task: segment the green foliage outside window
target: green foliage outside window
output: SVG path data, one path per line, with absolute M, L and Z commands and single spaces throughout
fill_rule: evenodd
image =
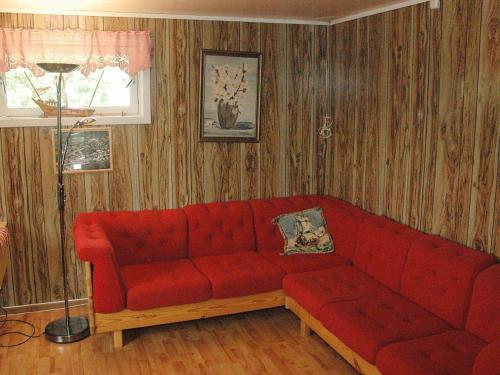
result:
M 8 108 L 35 108 L 37 107 L 31 98 L 37 98 L 37 95 L 32 88 L 26 75 L 27 75 L 39 93 L 42 99 L 46 101 L 51 99 L 56 100 L 57 74 L 46 74 L 41 77 L 35 77 L 30 70 L 18 68 L 5 73 L 5 86 Z M 118 68 L 112 68 L 108 67 L 104 69 L 104 73 L 92 103 L 92 108 L 105 107 L 128 107 L 130 104 L 130 91 L 127 87 L 131 78 L 127 74 Z M 100 69 L 86 77 L 78 71 L 64 75 L 64 84 L 63 105 L 67 104 L 70 107 L 85 107 L 89 106 L 92 96 L 103 71 L 103 69 Z

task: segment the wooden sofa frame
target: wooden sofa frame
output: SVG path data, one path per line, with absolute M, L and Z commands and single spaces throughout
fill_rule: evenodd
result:
M 114 347 L 119 348 L 123 346 L 123 330 L 172 323 L 187 321 L 252 311 L 277 307 L 285 305 L 285 295 L 282 290 L 246 296 L 223 299 L 211 299 L 203 302 L 157 308 L 139 311 L 133 311 L 126 309 L 118 312 L 105 314 L 95 312 L 93 304 L 92 271 L 92 266 L 90 262 L 85 262 L 86 280 L 86 287 L 88 299 L 88 315 L 91 334 L 113 332 Z

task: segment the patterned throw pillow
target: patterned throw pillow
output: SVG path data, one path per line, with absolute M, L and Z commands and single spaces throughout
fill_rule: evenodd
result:
M 300 253 L 329 253 L 334 251 L 332 239 L 327 229 L 322 209 L 318 206 L 307 210 L 281 215 L 273 219 L 273 223 L 279 226 L 285 242 L 283 255 L 288 255 Z

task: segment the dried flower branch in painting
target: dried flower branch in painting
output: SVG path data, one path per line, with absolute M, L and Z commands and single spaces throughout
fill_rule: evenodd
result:
M 231 67 L 227 64 L 222 66 L 212 66 L 212 83 L 214 96 L 214 100 L 218 105 L 217 111 L 220 127 L 224 129 L 230 129 L 235 126 L 239 115 L 241 114 L 242 106 L 238 99 L 247 93 L 248 89 L 248 81 L 245 76 L 249 72 L 249 68 L 247 64 L 243 64 L 237 67 Z

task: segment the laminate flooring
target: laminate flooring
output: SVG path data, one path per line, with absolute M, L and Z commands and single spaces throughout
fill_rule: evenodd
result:
M 299 320 L 290 312 L 281 307 L 267 310 L 181 323 L 125 331 L 123 349 L 113 349 L 112 334 L 97 334 L 75 344 L 59 345 L 50 343 L 43 337 L 33 339 L 20 347 L 0 348 L 0 375 L 35 374 L 90 374 L 94 375 L 183 374 L 237 375 L 244 374 L 282 374 L 286 375 L 319 374 L 356 375 L 356 371 L 315 334 L 304 338 L 299 335 Z M 23 319 L 33 323 L 39 334 L 48 322 L 63 316 L 63 309 L 25 314 L 11 315 L 11 319 Z M 29 329 L 23 328 L 18 324 L 10 323 L 1 329 L 0 333 L 15 329 L 29 333 Z M 0 344 L 17 343 L 21 337 L 0 337 Z M 71 309 L 71 315 L 85 314 L 84 306 Z

